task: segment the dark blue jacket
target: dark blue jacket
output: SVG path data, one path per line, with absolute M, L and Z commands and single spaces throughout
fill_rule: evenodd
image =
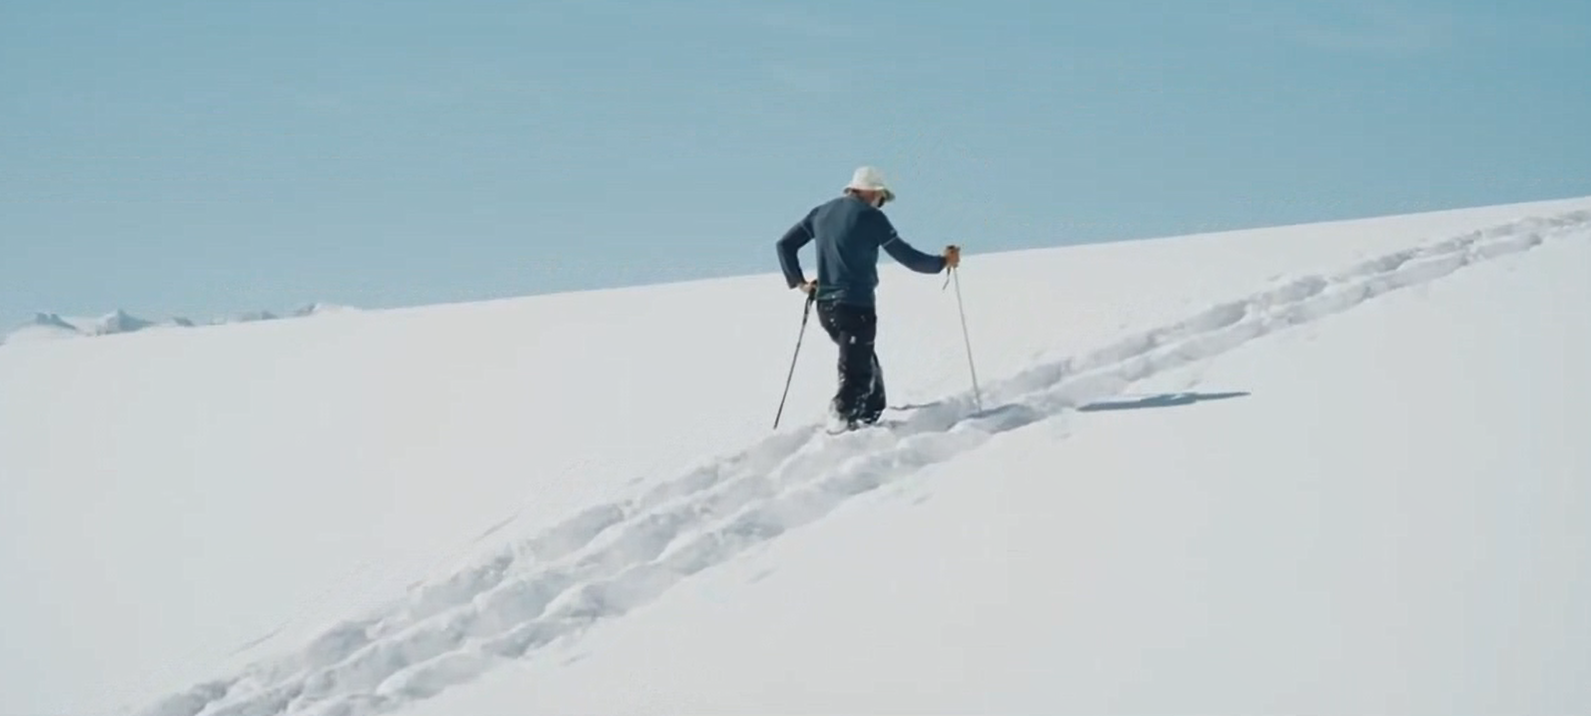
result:
M 817 206 L 786 232 L 776 245 L 781 268 L 790 288 L 799 286 L 804 276 L 797 254 L 808 242 L 816 242 L 817 298 L 866 307 L 874 307 L 874 291 L 878 283 L 877 268 L 878 252 L 881 247 L 898 262 L 914 271 L 931 274 L 945 270 L 944 257 L 919 251 L 900 238 L 890 221 L 882 211 L 853 196 L 844 195 Z

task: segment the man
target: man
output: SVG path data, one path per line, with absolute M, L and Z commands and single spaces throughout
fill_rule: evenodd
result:
M 882 248 L 897 261 L 915 272 L 935 274 L 958 266 L 960 249 L 952 244 L 939 256 L 919 251 L 900 238 L 881 208 L 896 197 L 876 168 L 865 166 L 856 169 L 843 194 L 814 208 L 779 239 L 776 245 L 782 271 L 790 288 L 804 290 L 816 304 L 821 325 L 838 347 L 839 387 L 832 401 L 833 414 L 849 428 L 876 423 L 885 408 L 886 398 L 881 368 L 875 352 L 876 323 L 875 298 L 878 250 Z M 798 251 L 811 241 L 816 243 L 817 280 L 808 282 L 797 257 Z

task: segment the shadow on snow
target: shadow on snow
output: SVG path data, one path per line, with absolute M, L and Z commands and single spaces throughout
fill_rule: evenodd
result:
M 1250 394 L 1245 391 L 1206 393 L 1192 392 L 1167 393 L 1130 400 L 1102 401 L 1081 406 L 1076 409 L 1082 412 L 1129 410 L 1183 406 L 1205 401 L 1245 397 Z
M 1200 402 L 1245 397 L 1251 394 L 1246 391 L 1229 391 L 1225 392 L 1181 392 L 1157 394 L 1129 400 L 1116 400 L 1095 402 L 1076 407 L 1078 412 L 1095 412 L 1175 407 L 1189 405 Z M 976 418 L 1001 417 L 1025 410 L 1024 406 L 1008 405 L 986 407 L 983 411 L 973 413 L 967 417 Z M 947 401 L 937 401 L 928 403 L 894 405 L 889 410 L 907 412 L 943 406 Z

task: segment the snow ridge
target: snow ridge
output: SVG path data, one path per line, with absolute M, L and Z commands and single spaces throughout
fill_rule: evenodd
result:
M 281 319 L 283 317 L 269 311 L 248 311 L 201 323 L 180 316 L 161 322 L 139 318 L 119 309 L 110 314 L 92 318 L 66 318 L 54 313 L 37 313 L 33 319 L 7 335 L 0 335 L 0 344 L 49 338 L 93 337 L 131 333 L 157 327 L 194 327 Z M 321 303 L 314 303 L 292 310 L 287 317 L 302 318 L 332 313 L 358 310 L 350 307 Z
M 816 424 L 780 431 L 739 452 L 714 459 L 629 499 L 593 506 L 528 539 L 504 547 L 472 567 L 418 587 L 389 609 L 337 625 L 294 653 L 171 696 L 142 713 L 146 716 L 273 716 L 290 713 L 323 716 L 368 716 L 389 712 L 472 679 L 504 660 L 514 659 L 651 601 L 678 581 L 823 516 L 854 497 L 975 448 L 998 435 L 1118 394 L 1140 379 L 1218 355 L 1261 336 L 1333 315 L 1391 291 L 1437 280 L 1472 263 L 1521 252 L 1558 237 L 1591 238 L 1591 210 L 1528 218 L 1364 261 L 1335 273 L 1298 277 L 1081 355 L 1041 361 L 1024 371 L 984 387 L 985 411 L 975 411 L 970 393 L 952 395 L 928 405 L 897 411 L 890 426 L 831 436 Z

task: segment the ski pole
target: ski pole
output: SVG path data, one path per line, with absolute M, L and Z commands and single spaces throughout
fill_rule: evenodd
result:
M 972 381 L 978 411 L 982 412 L 981 392 L 979 388 L 975 366 L 968 333 L 964 308 L 962 301 L 959 279 L 959 273 L 958 268 L 951 268 L 950 272 L 955 284 L 958 309 L 960 314 L 961 324 Z
M 777 430 L 788 395 L 801 346 L 811 309 L 815 299 L 815 292 L 808 294 L 804 307 L 800 331 L 798 337 L 787 380 L 773 426 Z

